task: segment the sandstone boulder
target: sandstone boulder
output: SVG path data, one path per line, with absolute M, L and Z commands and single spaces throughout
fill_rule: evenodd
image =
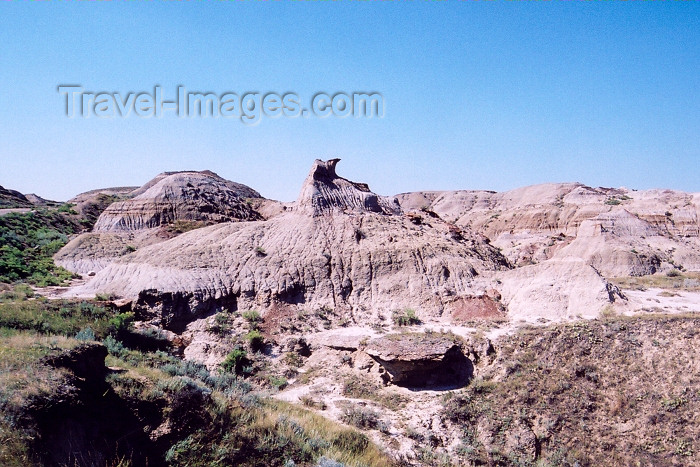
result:
M 462 342 L 456 336 L 433 333 L 403 333 L 401 334 L 392 334 L 370 340 L 364 350 L 369 355 L 385 369 L 385 382 L 402 386 L 421 388 L 457 388 L 467 384 L 473 373 L 473 364 L 465 355 Z

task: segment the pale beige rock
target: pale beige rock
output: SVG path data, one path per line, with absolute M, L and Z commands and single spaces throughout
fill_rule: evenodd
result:
M 239 220 L 258 220 L 262 217 L 246 202 L 246 198 L 261 198 L 260 194 L 246 186 L 226 180 L 211 172 L 168 172 L 161 174 L 142 187 L 132 192 L 132 199 L 111 204 L 100 216 L 94 228 L 95 231 L 130 231 L 154 227 L 179 221 L 219 222 Z
M 594 267 L 605 277 L 649 274 L 670 269 L 672 264 L 684 266 L 687 270 L 700 270 L 700 195 L 668 190 L 635 191 L 624 188 L 590 188 L 580 183 L 535 185 L 501 193 L 482 191 L 421 192 L 397 195 L 403 209 L 430 209 L 444 219 L 459 226 L 469 226 L 489 237 L 512 263 L 519 266 L 542 262 L 551 259 L 579 258 Z
M 449 225 L 439 219 L 427 218 L 420 223 L 391 209 L 391 201 L 383 200 L 360 185 L 334 176 L 330 168 L 317 161 L 305 183 L 298 201 L 293 210 L 264 221 L 220 224 L 185 233 L 173 239 L 142 248 L 110 264 L 76 292 L 82 294 L 105 292 L 133 299 L 136 307 L 152 316 L 162 315 L 166 323 L 188 319 L 222 306 L 265 309 L 274 303 L 311 307 L 326 306 L 344 311 L 351 321 L 366 323 L 380 314 L 388 316 L 393 309 L 414 308 L 422 317 L 438 317 L 455 297 L 472 294 L 478 274 L 507 267 L 505 259 L 481 237 L 463 228 L 457 236 Z

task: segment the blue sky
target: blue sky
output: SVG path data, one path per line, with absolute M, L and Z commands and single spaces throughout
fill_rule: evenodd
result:
M 384 194 L 433 189 L 508 189 L 544 182 L 578 181 L 594 186 L 661 187 L 700 192 L 700 2 L 660 2 L 352 1 L 234 1 L 169 2 L 159 0 L 139 2 L 0 2 L 0 185 L 63 201 L 82 191 L 107 186 L 140 185 L 164 170 L 210 169 L 229 179 L 248 184 L 270 198 L 293 200 L 314 158 L 341 157 L 338 173 Z M 146 92 L 159 84 L 170 98 L 181 83 L 189 90 L 216 92 L 295 92 L 305 99 L 318 92 L 379 91 L 387 104 L 383 119 L 329 118 L 265 118 L 255 127 L 224 118 L 66 118 L 64 97 L 56 91 L 60 84 L 81 84 L 87 91 Z

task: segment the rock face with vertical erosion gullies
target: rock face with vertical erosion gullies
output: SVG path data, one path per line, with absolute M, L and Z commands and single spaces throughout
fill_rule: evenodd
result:
M 322 306 L 334 308 L 351 322 L 366 323 L 390 316 L 393 309 L 415 308 L 420 317 L 438 317 L 460 303 L 460 298 L 479 293 L 493 284 L 480 284 L 482 273 L 508 268 L 506 259 L 481 236 L 429 217 L 417 222 L 416 217 L 402 214 L 392 201 L 372 193 L 366 185 L 348 181 L 335 175 L 336 160 L 326 162 L 316 161 L 293 208 L 266 221 L 226 223 L 205 227 L 157 244 L 144 247 L 113 262 L 74 293 L 111 293 L 132 300 L 135 311 L 173 329 L 198 316 L 224 308 L 265 310 L 273 306 L 283 306 L 301 310 Z
M 335 212 L 370 212 L 388 214 L 401 214 L 401 209 L 397 200 L 393 198 L 383 197 L 371 192 L 367 184 L 354 182 L 337 176 L 335 169 L 340 159 L 331 159 L 327 161 L 316 160 L 302 187 L 297 203 L 297 210 L 316 216 L 328 214 Z
M 161 174 L 142 187 L 133 191 L 131 199 L 116 202 L 107 207 L 102 213 L 95 224 L 94 231 L 101 232 L 130 231 L 156 227 L 180 221 L 190 221 L 212 223 L 247 220 L 259 220 L 263 217 L 250 206 L 246 198 L 262 198 L 258 192 L 244 185 L 226 180 L 209 171 L 198 172 L 188 171 L 184 172 L 168 172 Z

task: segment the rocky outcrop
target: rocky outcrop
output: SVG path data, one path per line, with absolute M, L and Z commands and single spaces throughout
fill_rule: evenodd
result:
M 261 198 L 260 194 L 247 186 L 226 180 L 211 172 L 165 172 L 132 193 L 132 199 L 116 202 L 108 206 L 96 222 L 94 230 L 104 232 L 130 231 L 156 227 L 178 221 L 186 221 L 212 223 L 247 220 L 258 220 L 263 218 L 246 202 L 246 198 Z
M 581 318 L 594 319 L 604 307 L 624 298 L 617 289 L 598 273 L 595 269 L 580 259 L 571 258 L 569 259 L 553 259 L 539 264 L 520 267 L 500 274 L 502 300 L 508 309 L 508 318 L 518 321 L 538 322 L 544 320 L 554 321 L 571 320 Z
M 355 188 L 361 185 L 333 176 L 336 160 L 326 165 L 316 161 L 295 208 L 267 221 L 228 223 L 203 228 L 154 245 L 142 248 L 113 262 L 75 293 L 93 295 L 97 292 L 111 293 L 133 300 L 135 308 L 146 315 L 154 309 L 165 324 L 216 310 L 217 304 L 240 309 L 266 309 L 275 304 L 305 308 L 326 306 L 344 313 L 347 319 L 363 322 L 390 315 L 393 309 L 411 307 L 424 317 L 440 317 L 448 303 L 463 295 L 472 296 L 476 290 L 492 285 L 482 273 L 507 268 L 507 261 L 481 237 L 464 228 L 457 235 L 452 226 L 438 219 L 427 218 L 418 223 L 415 218 L 399 214 L 377 195 Z
M 79 195 L 71 200 L 77 210 L 86 220 L 88 226 L 94 224 L 94 230 L 72 240 L 53 257 L 58 265 L 80 274 L 96 273 L 116 260 L 141 248 L 173 238 L 184 231 L 222 222 L 257 220 L 264 219 L 256 207 L 272 216 L 283 210 L 280 203 L 264 200 L 258 192 L 244 185 L 226 180 L 209 171 L 199 172 L 167 172 L 159 175 L 140 188 L 115 188 L 96 190 Z
M 385 371 L 382 376 L 385 382 L 402 386 L 421 388 L 457 388 L 467 384 L 473 373 L 473 363 L 465 355 L 462 343 L 459 339 L 452 335 L 413 333 L 393 334 L 370 340 L 364 350 L 369 355 L 382 366 Z
M 424 208 L 461 227 L 468 226 L 488 237 L 515 266 L 525 266 L 544 262 L 553 258 L 559 260 L 582 260 L 605 277 L 651 274 L 666 271 L 680 265 L 689 270 L 700 270 L 700 195 L 668 190 L 654 190 L 638 191 L 621 188 L 593 188 L 577 183 L 537 185 L 500 193 L 484 191 L 421 192 L 396 195 L 404 210 Z
M 85 224 L 87 228 L 91 229 L 103 211 L 113 203 L 119 201 L 131 198 L 133 193 L 138 187 L 115 187 L 113 188 L 108 188 L 93 190 L 79 194 L 69 200 L 68 203 L 72 204 L 73 208 L 81 217 L 85 219 Z
M 369 212 L 388 214 L 401 214 L 401 209 L 396 199 L 379 196 L 369 190 L 368 184 L 353 182 L 338 176 L 335 169 L 340 159 L 333 159 L 326 161 L 316 160 L 302 187 L 300 194 L 297 200 L 296 209 L 301 212 L 315 216 L 340 212 L 345 213 L 354 212 L 358 213 Z

